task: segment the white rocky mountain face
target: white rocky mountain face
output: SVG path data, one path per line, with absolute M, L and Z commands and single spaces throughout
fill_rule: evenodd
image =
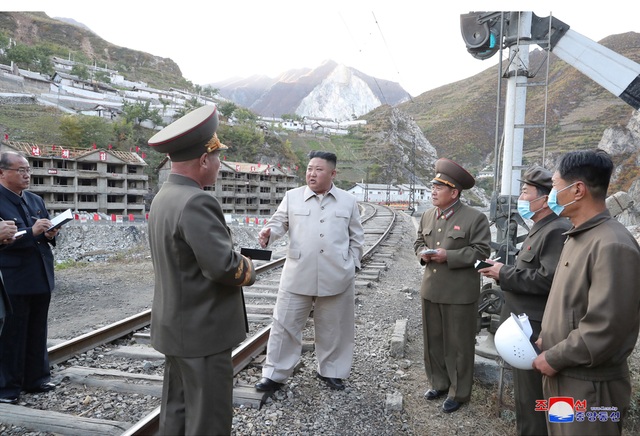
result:
M 327 118 L 341 121 L 353 119 L 369 112 L 382 104 L 365 81 L 354 74 L 352 70 L 343 65 L 338 65 L 332 72 L 303 99 L 295 111 L 296 115 L 318 118 Z
M 397 83 L 372 77 L 350 67 L 331 61 L 327 61 L 315 69 L 301 69 L 284 72 L 277 79 L 270 79 L 263 76 L 254 76 L 243 79 L 227 80 L 209 85 L 220 90 L 220 95 L 263 116 L 278 117 L 284 114 L 296 114 L 300 116 L 331 119 L 339 122 L 354 119 L 371 111 L 382 104 L 396 105 L 410 99 L 410 95 Z

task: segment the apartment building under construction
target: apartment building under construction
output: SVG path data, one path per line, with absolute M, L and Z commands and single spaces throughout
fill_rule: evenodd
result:
M 243 217 L 260 218 L 267 218 L 273 214 L 284 197 L 286 191 L 298 187 L 298 179 L 293 168 L 267 164 L 239 162 L 233 162 L 222 160 L 217 181 L 213 187 L 205 188 L 212 192 L 222 205 L 223 213 Z M 159 168 L 159 187 L 166 179 L 171 169 L 171 161 L 167 158 L 161 164 Z
M 43 198 L 52 216 L 67 209 L 77 212 L 102 213 L 108 215 L 145 216 L 145 196 L 149 195 L 148 177 L 144 172 L 144 168 L 148 164 L 136 153 L 116 150 L 67 148 L 54 145 L 45 145 L 25 142 L 11 141 L 6 138 L 0 142 L 0 151 L 12 151 L 19 152 L 27 158 L 32 169 L 30 191 L 39 195 Z

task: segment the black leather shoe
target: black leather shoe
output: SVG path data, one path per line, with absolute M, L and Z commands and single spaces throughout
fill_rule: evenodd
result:
M 26 392 L 31 393 L 42 393 L 52 391 L 56 389 L 56 385 L 52 383 L 48 382 L 44 383 L 43 383 L 35 388 L 30 389 L 26 390 Z
M 16 396 L 14 397 L 0 397 L 0 403 L 7 404 L 17 404 L 18 402 L 18 397 Z
M 329 388 L 336 390 L 344 390 L 345 386 L 340 378 L 333 378 L 325 377 L 318 373 L 316 373 L 317 378 L 325 382 Z
M 272 380 L 266 377 L 263 377 L 255 384 L 255 388 L 259 391 L 267 392 L 268 391 L 274 391 L 280 389 L 283 383 L 279 383 Z
M 462 403 L 460 403 L 451 398 L 447 398 L 444 402 L 443 405 L 443 412 L 447 413 L 451 413 L 456 411 L 457 410 L 461 407 Z
M 425 399 L 430 400 L 434 400 L 441 397 L 447 393 L 447 391 L 433 389 L 429 389 L 424 395 Z

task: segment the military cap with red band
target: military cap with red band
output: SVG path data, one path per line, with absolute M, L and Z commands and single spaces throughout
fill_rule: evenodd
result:
M 217 107 L 213 105 L 205 105 L 190 112 L 166 127 L 149 139 L 148 144 L 155 150 L 162 153 L 168 153 L 171 160 L 177 162 L 186 161 L 198 158 L 204 153 L 209 153 L 218 150 L 229 149 L 217 139 L 216 131 L 219 123 Z
M 475 180 L 473 176 L 461 166 L 450 159 L 442 158 L 436 161 L 435 167 L 436 175 L 431 182 L 437 184 L 442 184 L 458 190 L 471 189 L 475 184 Z

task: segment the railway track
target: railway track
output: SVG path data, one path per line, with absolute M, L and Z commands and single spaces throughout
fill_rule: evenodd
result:
M 68 413 L 61 411 L 39 410 L 28 403 L 24 405 L 0 405 L 0 423 L 53 434 L 77 435 L 108 434 L 136 435 L 157 434 L 158 426 L 159 402 L 161 394 L 163 357 L 150 347 L 141 345 L 130 346 L 131 338 L 138 344 L 148 343 L 148 327 L 150 323 L 150 309 L 99 329 L 53 346 L 49 348 L 50 363 L 64 368 L 51 374 L 54 380 L 91 389 L 104 389 L 123 396 L 131 395 L 143 398 L 149 405 L 148 412 L 133 425 L 126 419 L 121 420 L 90 417 L 97 406 L 89 407 L 94 401 L 86 397 L 87 407 L 80 411 L 75 407 Z M 250 323 L 250 337 L 233 351 L 234 376 L 239 373 L 264 353 L 269 335 L 271 316 L 276 297 L 280 271 L 285 259 L 281 258 L 257 266 L 258 279 L 254 286 L 244 289 Z M 376 280 L 380 270 L 385 268 L 384 262 L 375 261 L 374 254 L 394 226 L 395 212 L 389 208 L 365 203 L 360 206 L 365 235 L 365 252 L 363 256 L 363 268 L 356 276 L 356 286 L 367 287 L 372 280 Z M 83 364 L 97 354 L 101 361 L 105 361 L 102 353 L 110 355 L 109 359 L 130 359 L 142 362 L 147 371 L 132 373 L 108 368 L 104 363 L 96 367 Z M 257 408 L 264 398 L 252 386 L 239 386 L 234 392 L 234 403 Z

